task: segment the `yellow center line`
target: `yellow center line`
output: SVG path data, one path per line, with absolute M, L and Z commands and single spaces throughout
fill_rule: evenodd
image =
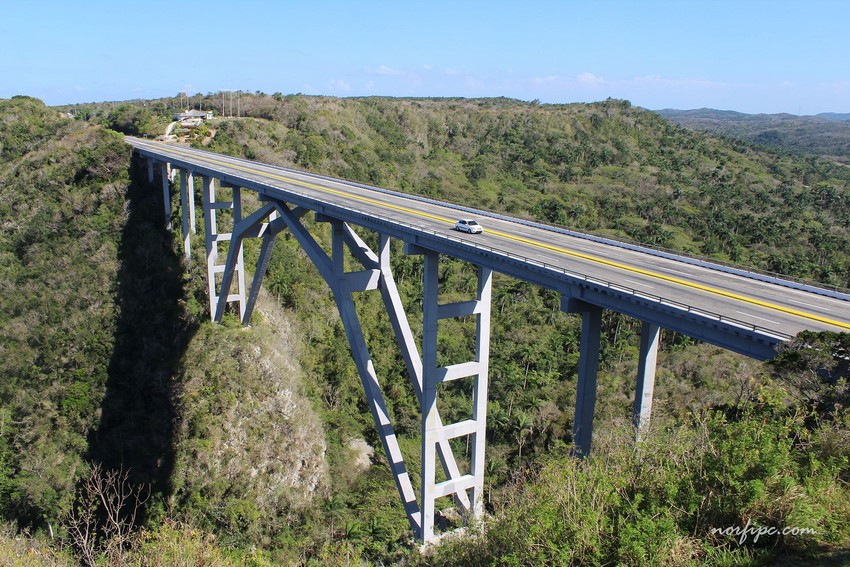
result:
M 850 324 L 738 294 L 659 273 L 631 266 L 603 258 L 575 251 L 492 229 L 486 229 L 487 234 L 545 249 L 589 261 L 691 288 L 793 315 L 850 330 Z M 416 216 L 454 225 L 454 219 L 452 219 L 342 191 L 337 190 L 289 177 L 279 175 L 188 152 L 168 146 L 167 151 L 213 164 L 231 168 L 324 192 Z

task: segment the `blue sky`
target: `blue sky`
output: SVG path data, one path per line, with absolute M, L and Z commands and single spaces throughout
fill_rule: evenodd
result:
M 748 112 L 808 114 L 850 111 L 850 0 L 628 1 L 388 1 L 178 0 L 100 1 L 0 0 L 0 99 L 23 93 L 52 104 L 174 96 L 181 91 L 204 93 L 231 90 L 337 95 L 508 97 L 552 103 L 585 102 L 615 97 L 649 109 L 710 107 Z

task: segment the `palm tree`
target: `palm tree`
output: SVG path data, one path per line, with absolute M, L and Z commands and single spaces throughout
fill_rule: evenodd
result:
M 518 461 L 521 461 L 522 453 L 522 449 L 526 441 L 528 435 L 531 431 L 533 427 L 533 421 L 525 412 L 517 412 L 514 425 L 515 429 L 515 435 L 518 446 Z

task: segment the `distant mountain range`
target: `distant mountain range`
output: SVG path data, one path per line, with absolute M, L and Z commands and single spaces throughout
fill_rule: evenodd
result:
M 817 115 L 799 116 L 785 113 L 779 114 L 749 114 L 731 111 L 704 108 L 692 110 L 665 109 L 655 111 L 661 116 L 687 128 L 735 138 L 774 149 L 778 149 L 799 154 L 840 157 L 850 159 L 850 113 L 822 113 Z

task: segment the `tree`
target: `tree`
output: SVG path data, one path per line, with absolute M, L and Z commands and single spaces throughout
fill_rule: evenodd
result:
M 100 464 L 94 464 L 78 489 L 76 503 L 66 515 L 64 524 L 71 544 L 83 563 L 89 566 L 95 566 L 101 556 L 105 556 L 111 564 L 119 563 L 133 542 L 137 517 L 150 495 L 150 488 L 143 485 L 134 485 L 129 481 L 128 472 L 122 469 L 114 470 L 104 470 Z

